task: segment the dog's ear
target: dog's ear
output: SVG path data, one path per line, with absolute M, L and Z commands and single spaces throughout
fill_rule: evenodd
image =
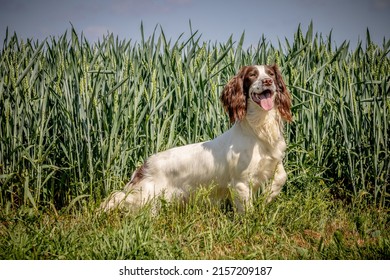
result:
M 290 122 L 292 121 L 291 104 L 291 96 L 286 86 L 279 69 L 277 65 L 276 64 L 272 66 L 275 74 L 277 93 L 275 97 L 275 102 L 277 106 L 279 112 L 282 118 L 286 121 Z
M 247 99 L 244 90 L 243 86 L 244 81 L 244 77 L 247 66 L 243 66 L 240 70 L 238 74 L 232 78 L 226 85 L 223 90 L 220 98 L 224 107 L 225 111 L 228 113 L 231 124 L 238 120 L 242 120 L 245 117 L 247 108 Z

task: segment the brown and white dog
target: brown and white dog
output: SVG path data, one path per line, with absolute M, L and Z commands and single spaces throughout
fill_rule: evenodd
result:
M 287 176 L 282 162 L 286 145 L 283 135 L 283 120 L 291 122 L 291 98 L 277 66 L 259 65 L 261 66 L 244 66 L 226 85 L 221 96 L 221 100 L 225 109 L 234 125 L 227 131 L 213 140 L 174 148 L 155 154 L 148 158 L 144 164 L 133 173 L 131 180 L 125 187 L 123 191 L 115 192 L 102 203 L 101 209 L 106 211 L 120 206 L 132 208 L 141 206 L 148 201 L 156 196 L 163 195 L 168 201 L 175 198 L 186 202 L 192 193 L 201 186 L 215 186 L 211 194 L 216 199 L 233 198 L 233 204 L 238 212 L 244 212 L 251 203 L 253 193 L 267 181 L 270 180 L 267 200 L 271 201 L 281 190 L 286 181 Z

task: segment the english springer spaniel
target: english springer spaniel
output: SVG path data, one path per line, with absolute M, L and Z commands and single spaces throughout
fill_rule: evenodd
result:
M 115 192 L 102 203 L 101 209 L 107 211 L 118 207 L 137 208 L 159 195 L 163 195 L 167 200 L 178 199 L 186 203 L 193 192 L 201 186 L 205 187 L 213 186 L 210 195 L 215 199 L 231 199 L 237 212 L 244 212 L 252 203 L 252 195 L 269 180 L 272 180 L 266 189 L 267 201 L 271 201 L 281 190 L 286 181 L 287 176 L 282 162 L 286 145 L 283 135 L 283 121 L 291 121 L 291 98 L 277 66 L 258 65 L 242 67 L 236 76 L 232 78 L 224 88 L 221 96 L 221 100 L 225 109 L 229 115 L 230 121 L 234 124 L 229 130 L 212 140 L 173 148 L 153 155 L 146 160 L 144 164 L 134 172 L 130 181 L 122 191 Z

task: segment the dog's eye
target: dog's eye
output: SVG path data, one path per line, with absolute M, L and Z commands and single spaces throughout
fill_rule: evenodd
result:
M 257 74 L 253 72 L 248 75 L 251 77 L 255 77 L 256 75 Z

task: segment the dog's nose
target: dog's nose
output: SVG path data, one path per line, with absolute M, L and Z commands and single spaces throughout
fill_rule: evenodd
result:
M 263 86 L 271 86 L 273 82 L 274 81 L 270 78 L 266 78 L 262 79 L 262 82 Z

